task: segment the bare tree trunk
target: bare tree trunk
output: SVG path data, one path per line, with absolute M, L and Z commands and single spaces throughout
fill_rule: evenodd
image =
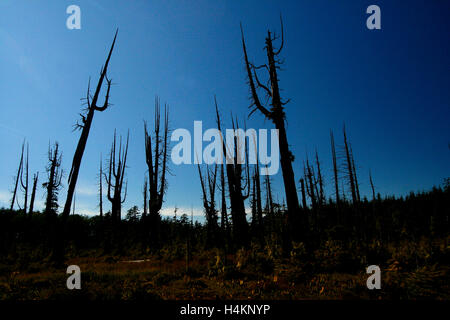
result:
M 357 197 L 355 185 L 354 178 L 353 168 L 351 155 L 349 150 L 349 146 L 347 140 L 347 138 L 345 128 L 345 124 L 344 126 L 343 132 L 344 136 L 344 143 L 346 155 L 346 160 L 348 176 L 349 181 L 351 190 L 352 198 L 353 203 L 356 204 L 357 202 Z
M 218 229 L 217 220 L 217 211 L 215 205 L 215 194 L 217 171 L 217 165 L 215 165 L 214 170 L 211 174 L 209 168 L 209 167 L 206 168 L 207 176 L 203 178 L 199 163 L 198 165 L 198 170 L 201 184 L 203 200 L 203 204 L 205 211 L 206 215 L 207 229 L 207 246 L 213 246 L 217 244 L 217 239 L 216 237 Z
M 354 158 L 353 152 L 350 144 L 350 150 L 351 160 L 354 177 L 355 186 L 356 194 L 358 202 L 360 202 L 360 198 L 359 187 L 357 176 L 356 168 Z
M 369 171 L 369 179 L 372 191 L 373 199 L 374 202 L 376 198 L 375 191 L 375 190 L 372 178 L 371 171 Z
M 159 239 L 160 212 L 163 202 L 166 189 L 167 158 L 169 150 L 169 144 L 168 137 L 169 127 L 168 120 L 169 122 L 168 106 L 165 104 L 164 117 L 164 130 L 161 135 L 161 129 L 160 104 L 158 96 L 155 99 L 155 125 L 153 133 L 153 137 L 154 141 L 152 143 L 152 135 L 148 134 L 146 122 L 144 122 L 146 161 L 148 169 L 149 198 L 148 202 L 149 204 L 148 208 L 149 212 L 148 221 L 150 225 L 150 240 L 153 245 L 157 245 Z
M 144 178 L 143 193 L 143 201 L 144 199 L 143 210 L 142 219 L 145 219 L 147 215 L 147 196 L 148 182 L 147 177 Z
M 86 99 L 87 109 L 87 115 L 80 114 L 82 122 L 81 124 L 76 124 L 74 129 L 81 129 L 81 134 L 73 159 L 68 181 L 68 187 L 67 196 L 63 212 L 63 217 L 67 217 L 70 212 L 73 196 L 75 189 L 83 155 L 87 142 L 95 111 L 99 111 L 102 112 L 108 108 L 109 104 L 109 95 L 112 80 L 107 78 L 107 70 L 118 32 L 117 30 L 114 37 L 105 65 L 102 69 L 96 89 L 91 102 L 90 89 L 90 81 L 89 81 Z M 104 79 L 106 79 L 107 85 L 107 90 L 104 104 L 101 108 L 97 106 L 97 101 Z
M 24 205 L 23 210 L 25 214 L 27 212 L 28 204 L 28 200 L 29 180 L 29 147 L 27 142 L 27 151 L 25 160 L 24 164 L 25 168 L 25 182 L 24 184 L 23 177 L 23 170 L 22 170 L 20 179 L 20 183 L 24 194 Z
M 280 159 L 284 183 L 286 198 L 288 209 L 289 220 L 300 215 L 299 205 L 294 174 L 292 164 L 294 157 L 290 151 L 285 126 L 285 120 L 284 105 L 288 102 L 282 102 L 278 82 L 279 82 L 277 72 L 281 63 L 278 57 L 283 47 L 283 26 L 281 22 L 282 30 L 282 42 L 280 48 L 275 52 L 272 41 L 276 39 L 269 30 L 265 42 L 266 44 L 265 49 L 267 54 L 268 64 L 260 67 L 256 67 L 249 62 L 243 32 L 241 27 L 242 42 L 248 79 L 251 92 L 254 109 L 250 113 L 250 115 L 258 109 L 263 115 L 274 123 L 279 135 Z M 266 94 L 271 100 L 271 106 L 270 111 L 262 105 L 258 96 L 257 88 L 264 90 Z M 256 70 L 260 68 L 265 68 L 268 72 L 270 85 L 267 87 L 259 81 Z M 256 81 L 255 86 L 254 77 Z
M 305 187 L 304 180 L 302 177 L 300 180 L 301 189 L 302 199 L 302 205 L 304 210 L 307 210 L 306 196 L 305 191 Z
M 318 195 L 319 201 L 319 206 L 322 206 L 325 201 L 324 188 L 323 176 L 322 176 L 319 158 L 318 156 L 317 149 L 315 152 L 316 165 L 317 167 L 318 181 L 319 191 Z
M 334 179 L 335 188 L 336 204 L 339 211 L 340 203 L 339 189 L 338 182 L 338 176 L 337 161 L 336 156 L 335 143 L 333 133 L 330 129 L 330 135 L 332 154 L 333 165 Z
M 29 210 L 29 215 L 31 216 L 33 214 L 34 206 L 35 197 L 39 172 L 37 172 L 37 173 L 33 175 L 33 184 L 31 196 Z
M 250 196 L 250 183 L 248 161 L 245 161 L 246 165 L 246 179 L 244 185 L 242 185 L 242 168 L 241 161 L 238 161 L 238 156 L 240 156 L 240 149 L 241 140 L 234 137 L 235 150 L 233 155 L 229 152 L 227 152 L 227 147 L 222 136 L 221 135 L 224 156 L 226 160 L 226 168 L 231 210 L 231 215 L 233 226 L 233 235 L 234 241 L 237 246 L 247 246 L 249 242 L 248 225 L 246 218 L 245 207 L 244 201 Z M 215 97 L 216 116 L 218 129 L 221 133 L 221 125 L 217 102 Z M 247 159 L 247 147 L 244 152 Z M 242 194 L 245 189 L 247 189 L 246 194 Z M 233 129 L 235 129 L 235 125 L 233 120 Z
M 221 168 L 220 177 L 221 183 L 220 187 L 221 195 L 221 224 L 222 234 L 224 238 L 224 243 L 225 245 L 229 245 L 229 226 L 227 210 L 226 197 L 226 188 L 224 170 L 224 164 L 221 164 Z
M 108 192 L 107 195 L 108 200 L 112 203 L 111 215 L 114 222 L 121 221 L 121 205 L 125 202 L 127 194 L 127 184 L 126 182 L 124 195 L 122 199 L 122 192 L 125 173 L 129 140 L 129 131 L 127 135 L 126 145 L 122 151 L 122 139 L 120 136 L 119 146 L 116 161 L 116 131 L 114 131 L 114 138 L 110 154 L 108 172 L 108 176 L 104 175 L 107 183 Z
M 309 186 L 309 188 L 307 189 L 309 197 L 310 197 L 311 201 L 312 208 L 314 211 L 317 207 L 316 186 L 315 181 L 314 174 L 309 164 L 309 160 L 307 158 L 306 169 L 306 175 L 305 173 Z
M 11 202 L 10 209 L 12 212 L 16 198 L 17 190 L 19 182 L 20 177 L 21 177 L 23 166 L 23 158 L 25 141 L 23 141 L 21 155 L 18 169 L 15 181 L 15 184 L 13 192 L 13 196 Z
M 256 213 L 258 221 L 260 231 L 263 232 L 262 227 L 263 227 L 262 208 L 261 186 L 260 179 L 260 175 L 258 157 L 256 160 L 255 178 L 256 186 Z M 256 151 L 255 154 L 257 154 Z
M 99 174 L 99 209 L 100 217 L 103 217 L 103 186 L 102 188 L 103 182 L 102 184 L 103 176 L 103 171 L 102 156 L 100 157 Z
M 60 169 L 61 163 L 61 155 L 59 151 L 59 145 L 56 141 L 52 149 L 49 145 L 48 155 L 48 159 L 49 163 L 46 169 L 47 173 L 48 181 L 42 185 L 46 188 L 45 214 L 55 216 L 57 215 L 58 205 L 58 192 L 60 188 L 63 174 L 63 170 Z
M 265 175 L 264 181 L 266 194 L 266 203 L 265 205 L 266 217 L 268 221 L 267 225 L 269 226 L 269 231 L 273 233 L 275 226 L 274 227 L 275 219 L 275 211 L 272 194 L 271 184 L 269 175 Z

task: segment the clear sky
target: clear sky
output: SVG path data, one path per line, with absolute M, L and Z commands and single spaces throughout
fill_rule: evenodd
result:
M 69 171 L 79 132 L 72 132 L 72 126 L 78 118 L 89 77 L 96 83 L 116 28 L 120 31 L 108 72 L 115 84 L 111 90 L 111 108 L 102 113 L 96 113 L 83 160 L 76 191 L 78 213 L 93 214 L 97 213 L 96 176 L 101 152 L 106 159 L 115 127 L 123 136 L 130 129 L 130 141 L 127 176 L 129 194 L 122 213 L 135 204 L 142 207 L 142 185 L 146 171 L 144 146 L 143 119 L 153 123 L 155 94 L 170 105 L 170 124 L 172 129 L 181 128 L 193 130 L 193 120 L 202 120 L 204 128 L 215 127 L 213 95 L 216 94 L 226 126 L 230 127 L 230 110 L 242 119 L 247 118 L 249 101 L 241 44 L 239 22 L 243 23 L 250 59 L 256 64 L 265 63 L 264 41 L 268 28 L 280 32 L 279 15 L 283 16 L 285 33 L 284 68 L 279 74 L 283 98 L 292 100 L 286 107 L 289 143 L 295 156 L 294 168 L 298 180 L 306 153 L 312 155 L 316 147 L 324 169 L 328 196 L 331 195 L 331 157 L 328 130 L 334 130 L 338 148 L 342 146 L 342 128 L 344 121 L 352 144 L 363 196 L 369 194 L 368 173 L 371 169 L 377 191 L 384 195 L 403 195 L 411 191 L 427 190 L 450 176 L 450 101 L 449 0 L 413 1 L 262 1 L 193 1 L 62 1 L 0 0 L 0 206 L 8 206 L 23 139 L 30 144 L 30 173 L 41 172 L 36 205 L 42 209 L 47 150 L 49 143 L 59 142 L 63 155 L 63 169 Z M 201 190 L 195 165 L 172 165 L 164 213 L 171 213 L 176 205 L 182 214 L 193 208 L 196 214 L 201 214 Z M 81 30 L 66 29 L 66 8 L 73 3 L 81 8 Z M 368 30 L 366 8 L 375 3 L 381 8 L 381 30 Z M 256 112 L 247 122 L 248 128 L 273 128 L 272 124 Z M 273 178 L 276 197 L 281 203 L 284 194 L 281 172 Z M 59 204 L 64 204 L 67 181 L 66 174 Z

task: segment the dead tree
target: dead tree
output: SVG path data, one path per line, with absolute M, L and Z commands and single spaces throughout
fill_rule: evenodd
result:
M 227 209 L 226 196 L 226 188 L 225 179 L 224 168 L 224 164 L 221 164 L 220 177 L 220 185 L 219 189 L 221 193 L 221 229 L 225 244 L 228 244 L 230 235 L 229 232 L 229 226 Z
M 241 158 L 242 142 L 241 137 L 234 135 L 234 150 L 230 150 L 223 139 L 223 135 L 221 135 L 222 147 L 226 162 L 226 169 L 231 211 L 231 215 L 233 226 L 233 235 L 234 241 L 237 246 L 245 246 L 249 244 L 248 226 L 245 209 L 245 200 L 250 196 L 250 181 L 248 161 L 248 156 L 247 147 L 244 148 L 245 160 Z M 215 97 L 216 119 L 219 132 L 221 132 L 221 122 L 216 98 Z M 235 130 L 236 126 L 234 120 L 232 120 L 233 128 Z M 244 172 L 242 164 L 244 161 L 246 165 Z M 246 179 L 243 181 L 243 173 L 245 173 Z
M 20 177 L 20 186 L 23 192 L 24 198 L 24 203 L 23 212 L 26 213 L 27 211 L 28 206 L 29 176 L 29 147 L 27 142 L 27 148 L 26 157 L 24 161 L 24 167 L 22 170 Z M 25 181 L 24 183 L 23 177 L 23 173 L 25 170 Z
M 354 178 L 355 180 L 355 178 L 353 170 L 353 166 L 352 159 L 346 134 L 345 126 L 344 124 L 343 132 L 344 138 L 344 142 L 346 161 L 346 169 L 351 191 L 352 199 L 353 203 L 356 204 L 357 202 L 357 197 L 355 183 Z
M 313 210 L 317 209 L 317 191 L 316 180 L 314 176 L 314 172 L 313 167 L 312 169 L 310 165 L 307 157 L 305 176 L 307 181 L 307 193 L 310 198 L 311 202 L 311 205 Z
M 118 30 L 117 30 L 104 66 L 101 70 L 99 80 L 94 95 L 91 97 L 90 90 L 90 79 L 89 82 L 86 97 L 86 105 L 85 114 L 80 114 L 81 118 L 81 123 L 77 123 L 74 127 L 74 129 L 82 130 L 78 143 L 73 159 L 71 168 L 68 179 L 68 187 L 67 196 L 63 212 L 63 217 L 67 217 L 70 213 L 73 195 L 74 193 L 81 164 L 82 159 L 87 142 L 95 111 L 103 112 L 108 108 L 109 104 L 110 89 L 112 80 L 107 78 L 107 70 L 116 39 Z M 104 78 L 107 83 L 107 89 L 104 103 L 102 107 L 96 106 Z
M 258 225 L 257 213 L 256 206 L 256 183 L 255 174 L 253 174 L 252 177 L 253 184 L 252 185 L 252 190 L 250 199 L 251 211 L 252 220 L 251 221 L 251 226 L 254 231 Z
M 38 171 L 37 173 L 33 175 L 33 183 L 31 195 L 29 209 L 29 215 L 31 216 L 33 212 L 34 208 L 34 206 L 35 198 L 37 185 L 39 173 Z
M 146 176 L 144 179 L 143 191 L 142 189 L 143 195 L 143 199 L 144 201 L 143 206 L 143 210 L 142 219 L 145 219 L 147 215 L 147 198 L 148 192 L 147 194 L 148 185 L 148 181 Z
M 103 217 L 103 182 L 102 184 L 103 178 L 103 171 L 102 156 L 101 154 L 100 159 L 98 180 L 99 194 L 99 211 L 100 217 Z
M 23 158 L 25 141 L 23 141 L 21 155 L 18 169 L 17 174 L 15 178 L 15 183 L 13 191 L 13 196 L 11 202 L 10 209 L 12 212 L 16 199 L 17 190 L 18 186 L 20 177 L 22 173 L 23 165 Z
M 48 153 L 48 160 L 49 162 L 46 168 L 48 181 L 42 184 L 46 191 L 45 214 L 49 216 L 56 216 L 58 208 L 58 193 L 61 187 L 61 183 L 63 175 L 63 171 L 61 168 L 61 162 L 62 156 L 59 151 L 59 145 L 56 141 L 53 148 L 49 146 Z
M 201 169 L 198 163 L 198 171 L 201 184 L 203 204 L 206 215 L 207 231 L 207 245 L 215 245 L 218 239 L 216 237 L 218 229 L 217 218 L 217 212 L 216 207 L 215 196 L 217 172 L 217 163 L 214 167 L 214 171 L 210 170 L 208 166 L 206 168 L 206 177 L 203 177 Z
M 300 183 L 302 198 L 302 205 L 304 210 L 308 209 L 307 208 L 306 198 L 305 187 L 304 179 L 302 178 L 299 179 Z
M 254 182 L 255 188 L 254 192 L 255 196 L 255 205 L 258 228 L 262 231 L 261 228 L 263 227 L 262 208 L 261 186 L 260 177 L 259 166 L 257 162 L 255 169 L 254 176 Z
M 315 152 L 316 165 L 317 169 L 317 175 L 318 179 L 317 180 L 317 184 L 319 188 L 318 197 L 319 206 L 322 206 L 325 201 L 324 186 L 323 176 L 322 176 L 319 158 L 318 156 L 317 149 Z
M 254 176 L 256 197 L 256 215 L 258 222 L 259 229 L 261 233 L 263 232 L 262 227 L 263 229 L 262 205 L 261 189 L 260 174 L 259 161 L 258 157 L 258 153 L 256 149 L 256 138 L 254 137 L 255 152 L 256 158 L 256 162 Z
M 372 178 L 371 172 L 369 169 L 369 179 L 372 191 L 373 199 L 374 202 L 376 198 L 375 191 L 375 190 Z
M 333 165 L 334 181 L 335 189 L 336 203 L 338 210 L 340 206 L 339 186 L 338 175 L 338 171 L 336 155 L 335 144 L 334 138 L 332 130 L 330 130 L 330 137 L 331 143 L 332 157 Z
M 360 202 L 360 198 L 359 187 L 357 176 L 356 168 L 354 159 L 354 155 L 350 144 L 350 152 L 352 167 L 354 176 L 354 180 L 356 192 L 356 196 L 359 203 Z
M 249 107 L 254 107 L 250 112 L 249 116 L 258 110 L 268 119 L 270 119 L 278 130 L 279 137 L 280 159 L 283 177 L 288 210 L 290 219 L 299 216 L 300 212 L 295 180 L 292 164 L 294 157 L 289 148 L 285 125 L 285 116 L 284 107 L 289 101 L 283 102 L 280 95 L 278 71 L 282 62 L 278 57 L 283 47 L 284 42 L 283 31 L 283 25 L 281 20 L 281 46 L 276 50 L 273 46 L 273 40 L 279 39 L 269 31 L 265 41 L 265 50 L 267 54 L 268 63 L 260 66 L 256 66 L 249 62 L 242 27 L 241 28 L 242 43 L 244 54 L 249 86 L 251 93 L 252 105 Z M 269 76 L 268 85 L 261 83 L 257 75 L 257 69 L 265 69 Z M 262 89 L 270 101 L 271 108 L 267 109 L 262 103 L 258 95 L 257 89 Z
M 267 174 L 266 176 L 265 174 L 265 179 L 266 201 L 265 210 L 268 217 L 270 229 L 272 232 L 274 228 L 274 214 L 275 216 L 274 204 L 272 194 L 271 184 L 270 180 L 270 176 Z
M 167 185 L 166 176 L 168 169 L 167 160 L 169 149 L 169 142 L 168 138 L 169 128 L 169 115 L 168 106 L 165 104 L 164 117 L 164 125 L 163 132 L 161 132 L 160 102 L 158 96 L 155 99 L 155 108 L 154 127 L 153 136 L 148 133 L 146 121 L 144 124 L 145 142 L 146 162 L 148 169 L 149 198 L 148 203 L 148 208 L 149 212 L 148 221 L 150 225 L 150 239 L 153 244 L 158 241 L 159 234 L 160 212 L 163 203 Z
M 254 228 L 257 232 L 257 237 L 258 235 L 262 241 L 263 235 L 263 227 L 262 206 L 261 187 L 260 174 L 258 154 L 257 149 L 256 138 L 257 137 L 253 136 L 253 141 L 255 148 L 254 152 L 255 150 L 256 164 L 254 169 L 253 180 L 252 203 L 252 224 Z
M 122 150 L 122 137 L 120 137 L 118 151 L 116 157 L 116 131 L 114 131 L 114 137 L 109 158 L 108 175 L 104 174 L 108 189 L 107 196 L 108 199 L 111 203 L 111 217 L 114 223 L 121 220 L 121 205 L 125 202 L 127 194 L 127 184 L 126 182 L 124 196 L 122 197 L 123 184 L 124 180 L 126 165 L 128 148 L 129 138 L 129 133 L 128 133 L 125 147 Z

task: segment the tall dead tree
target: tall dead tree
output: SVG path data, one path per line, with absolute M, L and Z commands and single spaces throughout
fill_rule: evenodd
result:
M 257 221 L 259 228 L 262 228 L 263 223 L 262 214 L 262 205 L 261 188 L 260 175 L 258 161 L 255 167 L 254 177 L 255 191 L 254 190 L 255 196 L 255 203 L 256 215 Z
M 145 219 L 147 215 L 147 199 L 148 191 L 147 193 L 148 186 L 148 182 L 147 177 L 144 178 L 143 191 L 142 189 L 143 195 L 143 199 L 144 201 L 143 206 L 143 210 L 142 219 Z
M 317 191 L 316 180 L 314 176 L 314 172 L 309 163 L 308 157 L 307 159 L 305 171 L 305 175 L 307 182 L 307 186 L 306 190 L 309 197 L 310 197 L 312 209 L 315 210 L 317 207 Z
M 338 175 L 338 171 L 335 146 L 334 136 L 332 130 L 330 130 L 330 136 L 332 155 L 333 166 L 334 180 L 336 203 L 336 204 L 339 209 L 340 204 L 339 187 Z
M 28 206 L 29 176 L 29 147 L 27 142 L 27 148 L 26 157 L 24 161 L 24 166 L 21 173 L 20 180 L 20 185 L 23 192 L 24 198 L 24 205 L 23 210 L 25 214 L 27 211 Z M 25 183 L 23 177 L 23 173 L 25 170 Z
M 244 34 L 241 26 L 242 43 L 249 85 L 253 104 L 249 107 L 254 107 L 249 116 L 258 110 L 268 119 L 270 119 L 278 130 L 279 137 L 280 159 L 283 177 L 288 210 L 290 219 L 294 217 L 299 216 L 300 212 L 295 180 L 292 164 L 294 157 L 289 148 L 286 131 L 284 106 L 290 101 L 283 102 L 280 94 L 278 72 L 282 63 L 278 57 L 283 48 L 284 40 L 283 25 L 281 20 L 281 46 L 276 50 L 273 46 L 273 40 L 279 39 L 269 31 L 265 40 L 265 50 L 267 54 L 268 63 L 260 66 L 256 66 L 249 62 L 244 38 Z M 268 99 L 271 99 L 271 108 L 269 109 L 262 104 L 258 95 L 257 88 L 264 91 Z M 267 85 L 262 84 L 257 75 L 258 69 L 265 69 L 269 76 Z
M 105 179 L 107 183 L 107 197 L 111 204 L 111 216 L 113 221 L 121 221 L 121 208 L 126 199 L 127 193 L 127 184 L 126 182 L 124 196 L 122 197 L 123 184 L 124 180 L 129 142 L 129 133 L 128 133 L 125 147 L 122 150 L 122 137 L 119 138 L 119 145 L 116 157 L 116 131 L 114 131 L 114 137 L 109 158 L 108 175 L 104 174 Z
M 101 154 L 100 159 L 98 180 L 99 194 L 99 211 L 100 217 L 103 217 L 103 182 L 102 184 L 103 178 L 103 169 L 102 156 Z
M 220 177 L 220 185 L 219 189 L 221 193 L 221 230 L 226 244 L 230 243 L 229 242 L 229 226 L 227 209 L 226 196 L 226 188 L 225 179 L 224 168 L 224 164 L 221 164 Z
M 73 196 L 75 189 L 80 168 L 82 159 L 87 142 L 95 111 L 103 112 L 108 108 L 111 83 L 112 79 L 107 78 L 107 71 L 112 52 L 113 51 L 118 31 L 117 29 L 107 58 L 104 67 L 101 69 L 100 76 L 94 95 L 91 97 L 90 90 L 90 80 L 89 80 L 86 98 L 86 105 L 85 114 L 80 114 L 81 118 L 81 123 L 77 123 L 74 127 L 74 129 L 82 130 L 78 143 L 73 159 L 71 168 L 68 179 L 68 187 L 67 196 L 62 216 L 67 217 L 70 213 Z M 102 107 L 97 106 L 97 103 L 101 88 L 102 88 L 103 80 L 106 80 L 107 84 L 107 89 L 104 103 Z
M 344 142 L 346 161 L 346 169 L 351 191 L 352 199 L 353 203 L 356 204 L 357 202 L 357 197 L 354 178 L 355 178 L 353 170 L 353 166 L 352 159 L 346 134 L 345 126 L 345 124 L 343 128 Z
M 360 202 L 360 198 L 359 187 L 357 176 L 356 168 L 354 159 L 354 155 L 350 144 L 350 153 L 352 166 L 354 178 L 356 192 L 356 196 L 359 203 Z
M 272 195 L 272 191 L 270 177 L 267 173 L 265 176 L 264 184 L 265 182 L 266 199 L 265 210 L 268 218 L 270 231 L 274 231 L 275 211 L 274 204 Z
M 262 213 L 262 201 L 261 190 L 260 171 L 259 164 L 258 153 L 256 149 L 256 139 L 257 138 L 253 137 L 254 139 L 256 162 L 254 176 L 255 185 L 255 189 L 256 197 L 255 195 L 256 207 L 256 216 L 258 221 L 259 229 L 262 233 L 263 222 Z
M 300 178 L 300 183 L 302 198 L 302 205 L 304 210 L 308 209 L 307 208 L 306 198 L 305 187 L 305 182 L 303 178 Z
M 241 137 L 236 135 L 234 137 L 234 148 L 230 148 L 225 142 L 221 134 L 221 140 L 226 163 L 226 169 L 231 211 L 231 215 L 233 226 L 233 235 L 234 241 L 237 246 L 245 246 L 249 244 L 248 224 L 247 222 L 245 208 L 245 200 L 250 196 L 250 179 L 248 161 L 248 155 L 247 148 L 244 146 L 245 160 L 242 157 L 242 144 L 245 143 L 245 136 L 242 142 Z M 216 119 L 219 132 L 221 132 L 221 122 L 216 98 L 215 97 Z M 235 123 L 232 119 L 233 127 L 236 133 Z M 242 163 L 245 163 L 245 172 L 243 169 Z M 246 177 L 244 181 L 243 172 Z
M 150 224 L 150 239 L 153 244 L 158 240 L 159 235 L 160 213 L 164 199 L 167 184 L 166 175 L 167 171 L 168 171 L 167 160 L 169 149 L 169 142 L 168 138 L 169 128 L 169 115 L 168 106 L 165 104 L 164 113 L 164 125 L 163 132 L 161 132 L 160 100 L 157 96 L 155 99 L 155 106 L 154 129 L 152 135 L 148 133 L 146 121 L 144 124 L 145 142 L 146 162 L 148 169 L 149 198 L 148 203 L 148 211 L 149 209 L 148 221 Z
M 258 221 L 256 209 L 256 187 L 255 174 L 253 174 L 252 177 L 252 183 L 253 181 L 251 195 L 250 199 L 251 213 L 252 220 L 251 221 L 251 225 L 252 229 L 256 229 L 256 228 L 258 225 Z
M 369 179 L 371 187 L 373 199 L 374 202 L 376 198 L 375 191 L 375 190 L 372 178 L 371 172 L 369 169 Z
M 56 216 L 58 208 L 58 193 L 61 187 L 61 183 L 63 175 L 63 171 L 61 168 L 61 162 L 62 156 L 59 151 L 59 145 L 56 141 L 53 148 L 49 146 L 48 153 L 48 164 L 46 168 L 47 174 L 47 182 L 43 183 L 43 187 L 46 189 L 45 214 L 53 216 Z
M 203 204 L 206 215 L 207 231 L 207 245 L 215 245 L 218 239 L 216 237 L 218 229 L 217 218 L 217 212 L 216 207 L 215 196 L 217 172 L 217 165 L 214 166 L 214 171 L 210 170 L 208 166 L 206 168 L 206 177 L 203 177 L 201 169 L 198 163 L 198 171 L 201 184 Z
M 22 148 L 20 160 L 18 169 L 17 174 L 15 178 L 15 183 L 13 191 L 13 196 L 11 201 L 10 210 L 12 211 L 16 200 L 17 190 L 19 184 L 19 180 L 22 173 L 23 165 L 23 157 L 24 151 L 25 141 L 24 139 L 22 146 Z
M 315 154 L 316 163 L 317 171 L 317 184 L 319 188 L 318 194 L 318 198 L 319 206 L 322 206 L 325 201 L 324 186 L 323 176 L 322 176 L 320 163 L 317 151 L 316 149 Z
M 34 206 L 35 198 L 37 185 L 39 173 L 38 171 L 37 173 L 33 175 L 33 183 L 31 195 L 29 209 L 29 215 L 31 216 L 33 212 L 34 208 Z

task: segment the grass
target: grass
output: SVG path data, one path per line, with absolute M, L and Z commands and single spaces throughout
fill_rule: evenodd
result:
M 397 258 L 381 265 L 382 290 L 368 290 L 366 286 L 367 277 L 364 265 L 355 266 L 357 259 L 334 244 L 328 243 L 312 257 L 307 257 L 301 245 L 294 246 L 291 257 L 285 258 L 274 255 L 272 251 L 241 250 L 234 254 L 225 255 L 217 250 L 204 251 L 194 255 L 187 269 L 185 259 L 166 259 L 161 255 L 140 257 L 141 262 L 131 262 L 137 256 L 87 256 L 73 257 L 66 261 L 67 266 L 73 264 L 78 265 L 81 270 L 81 290 L 67 290 L 66 283 L 68 276 L 65 269 L 56 269 L 43 261 L 41 265 L 35 262 L 27 268 L 21 269 L 16 265 L 0 264 L 0 300 L 71 300 L 75 299 L 90 300 L 149 300 L 168 299 L 173 300 L 244 299 L 280 299 L 284 300 L 303 299 L 450 299 L 450 267 L 433 263 L 425 252 L 423 257 L 411 257 L 410 242 L 406 248 L 404 244 L 389 249 L 390 256 Z M 412 261 L 423 261 L 421 266 L 411 266 Z M 449 248 L 443 247 L 446 253 Z

